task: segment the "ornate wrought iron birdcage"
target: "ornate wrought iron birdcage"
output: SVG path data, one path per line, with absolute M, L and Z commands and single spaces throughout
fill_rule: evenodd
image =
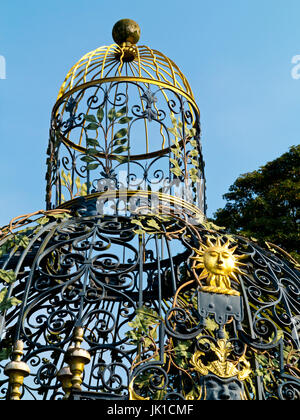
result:
M 198 400 L 246 399 L 251 400 L 277 399 L 288 400 L 299 399 L 299 338 L 300 276 L 295 261 L 277 246 L 268 243 L 265 250 L 245 238 L 231 235 L 206 220 L 204 164 L 201 151 L 199 111 L 189 84 L 177 65 L 160 52 L 138 45 L 140 27 L 132 21 L 122 20 L 115 25 L 113 33 L 116 44 L 98 49 L 84 56 L 69 72 L 61 88 L 52 115 L 47 165 L 47 210 L 18 218 L 2 229 L 0 247 L 0 278 L 5 285 L 1 292 L 1 359 L 12 358 L 10 363 L 2 362 L 1 397 L 9 399 L 31 399 Z

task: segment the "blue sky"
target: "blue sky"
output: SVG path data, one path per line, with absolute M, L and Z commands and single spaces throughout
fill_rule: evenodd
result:
M 299 144 L 300 122 L 300 81 L 292 78 L 292 57 L 300 53 L 300 0 L 180 0 L 125 1 L 80 0 L 22 1 L 2 1 L 0 17 L 0 55 L 6 58 L 6 80 L 0 80 L 0 186 L 1 195 L 0 225 L 6 224 L 15 216 L 45 208 L 45 163 L 51 110 L 64 77 L 73 64 L 86 53 L 102 45 L 112 44 L 111 31 L 114 23 L 122 18 L 132 18 L 140 24 L 142 31 L 140 43 L 163 52 L 175 61 L 188 78 L 201 111 L 203 153 L 206 163 L 208 215 L 224 205 L 222 196 L 240 174 L 251 171 L 286 152 L 290 146 Z

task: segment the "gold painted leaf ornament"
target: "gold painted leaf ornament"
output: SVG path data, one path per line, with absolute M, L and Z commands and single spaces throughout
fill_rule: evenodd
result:
M 198 351 L 193 355 L 191 359 L 191 363 L 194 367 L 197 372 L 204 376 L 211 374 L 213 374 L 223 379 L 227 379 L 235 377 L 242 381 L 246 380 L 252 372 L 250 367 L 250 363 L 246 359 L 244 355 L 241 357 L 237 363 L 232 363 L 234 362 L 228 360 L 228 357 L 232 350 L 232 348 L 225 339 L 219 339 L 216 347 L 215 345 L 213 350 L 218 359 L 206 364 L 202 361 L 203 352 Z M 237 368 L 238 363 L 244 366 L 241 370 Z

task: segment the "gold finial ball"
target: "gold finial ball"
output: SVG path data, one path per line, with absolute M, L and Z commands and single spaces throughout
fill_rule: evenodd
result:
M 117 44 L 121 46 L 125 43 L 137 44 L 140 38 L 141 32 L 139 25 L 134 21 L 130 19 L 122 19 L 115 24 L 113 28 L 112 34 L 113 38 L 116 43 Z

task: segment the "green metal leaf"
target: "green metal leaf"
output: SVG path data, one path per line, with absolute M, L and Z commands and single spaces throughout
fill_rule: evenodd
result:
M 99 108 L 97 112 L 97 117 L 100 124 L 103 120 L 104 116 L 104 112 L 103 108 Z
M 87 169 L 90 170 L 94 170 L 98 168 L 99 167 L 99 163 L 95 163 L 95 164 L 90 163 L 87 165 Z
M 125 163 L 129 161 L 129 160 L 128 156 L 116 156 L 115 158 L 118 162 L 123 163 Z
M 119 145 L 123 145 L 128 142 L 128 139 L 126 138 L 118 140 L 117 140 L 113 142 L 113 147 Z
M 108 114 L 108 118 L 111 123 L 113 120 L 117 118 L 117 114 L 115 108 L 113 108 L 109 110 Z
M 190 156 L 195 157 L 199 156 L 199 152 L 195 149 L 191 150 L 189 154 Z
M 91 123 L 85 128 L 88 130 L 97 130 L 99 127 L 98 123 Z
M 170 162 L 174 165 L 174 168 L 171 168 L 170 171 L 177 176 L 181 176 L 183 174 L 182 170 L 179 165 L 178 161 L 172 158 L 170 158 Z
M 93 115 L 85 115 L 84 118 L 86 121 L 93 123 L 97 123 L 96 117 Z
M 127 124 L 132 121 L 133 117 L 125 117 L 121 118 L 118 122 L 120 124 Z
M 125 128 L 124 128 L 120 130 L 115 134 L 114 139 L 114 140 L 123 138 L 124 137 L 128 134 L 128 130 Z
M 155 229 L 155 230 L 160 232 L 161 231 L 161 227 L 158 224 L 154 219 L 151 219 L 147 221 L 147 225 Z
M 92 156 L 96 155 L 98 152 L 98 150 L 93 148 L 92 148 L 90 149 L 89 149 L 86 151 L 87 155 Z
M 126 106 L 120 109 L 120 110 L 116 112 L 116 118 L 119 118 L 125 115 L 126 115 L 127 111 L 127 107 Z
M 120 154 L 124 152 L 129 150 L 129 147 L 127 147 L 121 146 L 123 147 L 119 147 L 113 151 L 113 154 Z
M 87 145 L 90 146 L 96 147 L 98 146 L 99 148 L 99 143 L 97 139 L 89 138 L 87 138 Z
M 82 160 L 80 161 L 86 162 L 88 163 L 96 161 L 94 160 L 96 159 L 90 156 L 84 156 L 80 158 Z
M 15 282 L 16 280 L 16 276 L 14 272 L 15 271 L 10 270 L 8 271 L 4 270 L 0 270 L 0 279 L 4 281 L 4 282 L 9 284 Z

